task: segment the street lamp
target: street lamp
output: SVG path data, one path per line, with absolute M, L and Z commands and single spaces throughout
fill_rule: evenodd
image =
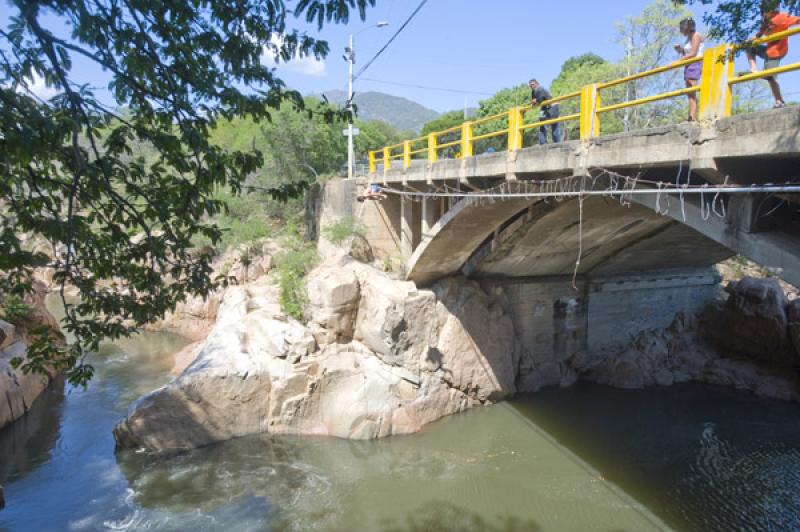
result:
M 349 35 L 349 46 L 346 50 L 345 59 L 348 63 L 348 94 L 347 101 L 348 121 L 348 126 L 346 134 L 348 139 L 348 178 L 354 177 L 354 141 L 353 122 L 354 118 L 353 107 L 353 102 L 354 94 L 353 85 L 354 81 L 353 76 L 353 68 L 355 63 L 354 36 L 372 28 L 382 28 L 388 26 L 389 22 L 381 21 L 374 25 L 366 27 L 355 33 Z

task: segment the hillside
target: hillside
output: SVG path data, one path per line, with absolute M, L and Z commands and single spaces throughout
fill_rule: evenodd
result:
M 399 131 L 411 131 L 418 132 L 424 124 L 438 117 L 439 113 L 408 99 L 377 92 L 356 93 L 355 100 L 358 110 L 358 117 L 363 120 L 381 120 L 387 122 Z M 328 100 L 335 105 L 343 105 L 346 100 L 346 92 L 338 90 L 324 92 Z

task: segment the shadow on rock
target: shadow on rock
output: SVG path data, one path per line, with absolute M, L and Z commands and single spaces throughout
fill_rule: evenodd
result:
M 64 400 L 64 379 L 59 377 L 52 382 L 36 400 L 26 414 L 0 431 L 0 485 L 19 479 L 34 471 L 42 464 L 48 460 L 59 438 L 60 430 L 61 407 Z

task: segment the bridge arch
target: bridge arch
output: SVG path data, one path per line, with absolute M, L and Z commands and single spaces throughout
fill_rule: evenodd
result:
M 460 273 L 475 277 L 529 278 L 572 275 L 580 249 L 579 275 L 616 275 L 670 269 L 708 267 L 738 253 L 760 264 L 778 269 L 789 282 L 800 285 L 800 234 L 779 226 L 760 231 L 755 225 L 757 198 L 749 196 L 725 199 L 725 217 L 703 211 L 700 196 L 685 196 L 682 206 L 677 197 L 670 197 L 670 208 L 662 215 L 656 211 L 656 194 L 636 196 L 625 206 L 617 199 L 594 197 L 584 200 L 582 225 L 579 219 L 578 200 L 548 201 L 524 198 L 477 202 L 461 200 L 429 230 L 407 263 L 407 278 L 421 285 L 427 285 L 443 277 Z M 662 195 L 662 210 L 667 201 Z M 710 197 L 705 197 L 707 211 Z

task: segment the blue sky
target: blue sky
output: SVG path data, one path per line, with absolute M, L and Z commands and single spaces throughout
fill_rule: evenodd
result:
M 621 56 L 621 48 L 614 42 L 615 22 L 640 13 L 649 0 L 573 0 L 566 2 L 546 2 L 542 0 L 429 0 L 422 11 L 363 77 L 375 80 L 467 91 L 475 94 L 463 94 L 380 83 L 363 79 L 356 83 L 356 92 L 374 90 L 406 97 L 439 111 L 461 108 L 466 103 L 471 106 L 502 88 L 524 82 L 534 76 L 547 83 L 557 75 L 564 59 L 590 51 L 614 61 Z M 321 35 L 331 46 L 331 55 L 321 63 L 308 58 L 278 67 L 281 75 L 288 84 L 304 93 L 346 88 L 347 67 L 342 55 L 349 34 L 386 19 L 391 24 L 383 29 L 371 28 L 356 38 L 357 68 L 366 63 L 417 6 L 420 0 L 378 0 L 376 8 L 370 10 L 366 21 L 352 20 L 350 25 L 325 27 Z M 76 59 L 74 79 L 102 86 L 107 77 L 89 64 Z M 780 78 L 791 99 L 800 99 L 800 73 L 790 73 Z M 794 37 L 788 61 L 800 61 L 800 39 Z M 9 6 L 0 0 L 0 21 L 9 13 Z M 298 27 L 316 34 L 316 28 L 296 20 Z M 696 11 L 698 21 L 702 20 L 702 12 Z M 741 58 L 736 70 L 744 68 Z M 675 43 L 681 40 L 676 30 Z

